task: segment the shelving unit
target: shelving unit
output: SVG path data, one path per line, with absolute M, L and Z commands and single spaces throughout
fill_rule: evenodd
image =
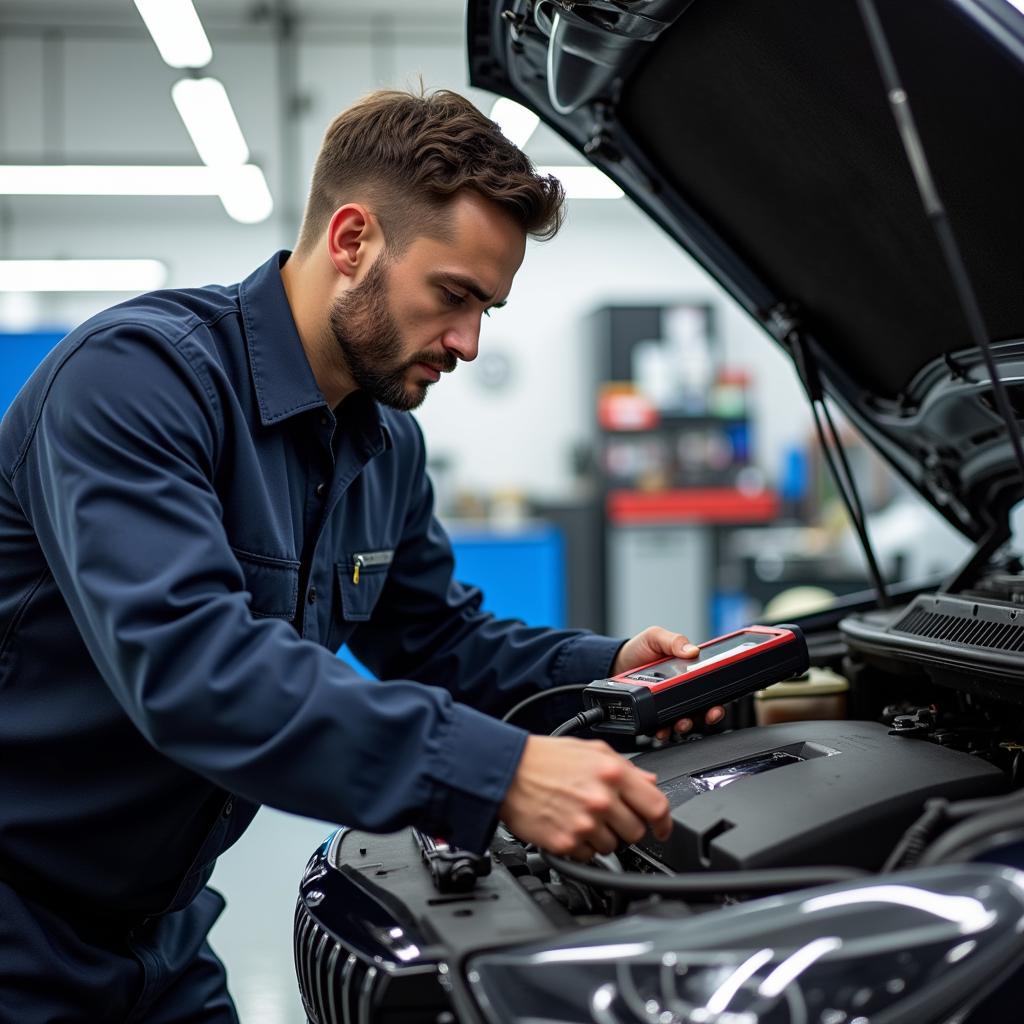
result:
M 591 317 L 595 356 L 596 464 L 603 512 L 603 585 L 607 632 L 627 636 L 655 623 L 704 639 L 726 624 L 715 610 L 723 532 L 733 527 L 768 523 L 778 516 L 778 497 L 760 484 L 760 474 L 751 464 L 751 427 L 744 399 L 745 376 L 735 372 L 725 379 L 730 395 L 709 391 L 698 397 L 713 408 L 657 407 L 632 381 L 633 356 L 638 346 L 662 337 L 672 304 L 642 307 L 604 307 Z M 709 350 L 715 346 L 715 310 L 709 303 L 695 302 L 682 304 L 703 313 Z M 723 380 L 713 359 L 709 366 L 712 381 Z

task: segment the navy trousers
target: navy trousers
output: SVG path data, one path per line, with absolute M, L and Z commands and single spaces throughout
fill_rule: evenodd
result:
M 130 930 L 99 919 L 73 919 L 22 896 L 9 886 L 0 882 L 0 1021 L 4 1024 L 198 1024 L 238 1024 L 238 1017 L 227 990 L 225 969 L 206 941 L 206 935 L 224 907 L 223 896 L 206 887 L 187 908 L 152 919 Z

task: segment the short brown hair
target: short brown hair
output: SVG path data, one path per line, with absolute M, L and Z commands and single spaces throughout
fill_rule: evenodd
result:
M 448 228 L 447 205 L 458 192 L 469 189 L 499 206 L 533 238 L 553 238 L 564 218 L 564 190 L 556 177 L 539 175 L 528 158 L 500 132 L 499 127 L 464 97 L 447 89 L 421 95 L 395 90 L 377 90 L 338 114 L 327 130 L 316 161 L 297 247 L 300 254 L 312 251 L 338 206 L 359 197 L 372 202 L 389 250 L 399 253 L 413 238 L 423 234 L 445 237 Z

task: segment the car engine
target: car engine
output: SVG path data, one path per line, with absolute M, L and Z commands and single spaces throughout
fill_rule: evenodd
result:
M 341 828 L 314 854 L 303 876 L 295 920 L 295 958 L 306 1014 L 316 1024 L 356 1021 L 440 1021 L 462 1019 L 450 971 L 473 952 L 544 939 L 640 913 L 685 918 L 805 885 L 947 861 L 994 859 L 1024 869 L 1024 809 L 1015 794 L 1022 768 L 1021 706 L 1024 694 L 1024 580 L 1009 562 L 987 572 L 956 594 L 925 590 L 884 611 L 855 606 L 803 620 L 814 666 L 835 668 L 850 681 L 849 718 L 736 728 L 750 722 L 749 699 L 735 704 L 726 723 L 706 736 L 646 746 L 634 754 L 636 763 L 656 773 L 672 807 L 674 829 L 664 845 L 651 836 L 585 868 L 541 854 L 499 826 L 488 856 L 480 859 L 409 830 L 382 836 Z M 666 878 L 685 883 L 678 894 L 664 888 Z

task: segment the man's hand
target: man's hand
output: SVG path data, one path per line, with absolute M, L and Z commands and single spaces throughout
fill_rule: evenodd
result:
M 535 736 L 528 738 L 516 773 L 501 808 L 501 819 L 517 836 L 557 855 L 587 861 L 596 853 L 611 853 L 622 843 L 638 842 L 649 825 L 658 839 L 664 842 L 672 828 L 668 798 L 655 786 L 656 775 L 637 768 L 602 741 Z
M 660 659 L 672 656 L 688 659 L 698 656 L 698 648 L 682 635 L 657 626 L 646 629 L 623 645 L 616 656 L 611 672 L 615 675 Z M 714 706 L 704 714 L 705 725 L 714 725 L 724 717 L 725 711 L 721 706 Z M 675 732 L 685 734 L 693 729 L 695 723 L 689 718 L 682 718 L 673 725 Z M 670 736 L 670 728 L 664 728 L 656 734 L 658 739 L 665 740 Z

